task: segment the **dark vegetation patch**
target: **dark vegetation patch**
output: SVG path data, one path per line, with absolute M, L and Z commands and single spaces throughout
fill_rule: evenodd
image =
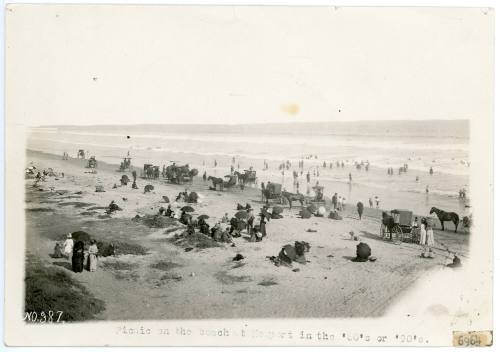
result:
M 31 313 L 36 312 L 38 317 L 41 318 L 41 312 L 58 311 L 63 311 L 59 321 L 82 321 L 95 319 L 97 314 L 104 310 L 105 306 L 104 302 L 96 298 L 82 285 L 70 277 L 70 275 L 60 268 L 47 266 L 32 256 L 28 256 L 26 263 L 25 290 L 25 313 Z M 57 313 L 54 317 L 54 320 L 58 317 Z
M 139 267 L 138 263 L 133 263 L 118 261 L 104 261 L 100 263 L 102 264 L 103 270 L 108 270 L 112 272 L 113 276 L 119 280 L 136 281 L 139 279 L 139 275 L 137 272 L 133 271 Z
M 114 248 L 114 255 L 125 255 L 129 254 L 134 255 L 146 255 L 147 251 L 146 248 L 138 244 L 128 242 L 120 241 L 104 241 L 98 240 L 97 245 L 99 252 L 99 256 L 107 256 L 111 255 L 108 248 L 111 244 Z M 92 238 L 92 236 L 84 231 L 76 231 L 72 233 L 72 237 L 74 241 L 83 241 L 87 246 Z M 55 240 L 62 241 L 66 239 L 67 234 L 60 234 Z
M 242 267 L 246 265 L 246 263 L 239 261 L 241 262 L 236 262 L 232 267 L 232 269 L 236 269 Z
M 74 201 L 76 202 L 63 202 L 59 203 L 59 206 L 73 206 L 77 208 L 82 208 L 91 206 L 95 203 L 90 203 L 80 202 Z
M 119 261 L 105 261 L 100 263 L 104 269 L 112 270 L 125 271 L 129 271 L 135 269 L 137 269 L 139 265 L 134 263 L 125 262 Z
M 27 208 L 26 211 L 31 212 L 54 212 L 55 210 L 51 208 L 41 207 L 37 207 L 39 208 Z
M 85 212 L 81 212 L 80 214 L 86 216 L 93 216 L 100 213 L 96 212 L 97 211 L 83 211 Z
M 158 262 L 150 265 L 150 267 L 156 269 L 164 271 L 168 271 L 172 269 L 177 267 L 181 267 L 181 265 L 173 262 L 167 261 L 160 261 Z
M 93 206 L 88 208 L 86 209 L 88 210 L 105 210 L 109 208 L 110 207 L 102 206 Z
M 277 285 L 279 284 L 275 281 L 271 279 L 268 279 L 264 280 L 258 283 L 258 285 L 263 286 L 270 286 Z
M 164 232 L 164 234 L 168 234 L 176 231 L 182 229 L 184 229 L 184 226 L 173 226 L 169 228 L 167 228 Z
M 156 214 L 154 215 L 146 215 L 142 217 L 138 216 L 132 219 L 132 220 L 143 224 L 151 228 L 168 228 L 174 225 L 179 225 L 179 223 L 176 219 L 164 216 L 165 215 Z
M 215 278 L 220 282 L 224 284 L 231 284 L 244 282 L 248 282 L 252 281 L 250 276 L 238 276 L 229 274 L 224 271 L 222 271 L 215 274 Z
M 222 247 L 222 245 L 211 238 L 198 232 L 188 236 L 187 232 L 184 232 L 180 234 L 176 234 L 171 238 L 166 240 L 171 243 L 180 247 L 193 247 L 199 249 Z
M 176 281 L 180 281 L 182 280 L 182 276 L 180 274 L 172 273 L 165 273 L 160 277 L 160 281 L 168 281 L 172 280 Z

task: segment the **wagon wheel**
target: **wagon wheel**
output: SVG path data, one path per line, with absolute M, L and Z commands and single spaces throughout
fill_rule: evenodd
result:
M 382 222 L 380 229 L 380 237 L 383 239 L 385 239 L 386 227 Z
M 393 228 L 393 243 L 398 245 L 401 244 L 403 236 L 403 232 L 400 226 L 399 225 L 395 225 Z

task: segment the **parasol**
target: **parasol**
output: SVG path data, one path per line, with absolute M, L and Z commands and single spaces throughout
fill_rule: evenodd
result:
M 194 212 L 194 208 L 193 208 L 190 206 L 185 206 L 181 208 L 182 211 L 187 212 Z
M 205 220 L 209 219 L 209 216 L 205 214 L 198 216 L 198 219 L 202 220 L 201 219 Z

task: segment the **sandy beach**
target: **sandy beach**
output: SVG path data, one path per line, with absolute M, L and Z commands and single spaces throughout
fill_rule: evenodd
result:
M 96 174 L 87 173 L 84 159 L 61 160 L 59 156 L 29 150 L 26 159 L 39 169 L 52 168 L 60 177 L 49 177 L 35 188 L 33 179 L 26 179 L 26 248 L 28 256 L 33 256 L 47 265 L 57 267 L 81 284 L 94 296 L 104 302 L 105 309 L 94 317 L 105 320 L 148 319 L 248 318 L 379 317 L 425 274 L 443 267 L 448 262 L 446 248 L 458 253 L 463 261 L 467 260 L 469 234 L 461 229 L 455 234 L 448 223 L 446 231 L 434 230 L 436 240 L 435 259 L 422 259 L 420 245 L 408 243 L 394 244 L 379 238 L 381 210 L 366 207 L 363 219 L 359 220 L 354 207 L 348 204 L 339 221 L 318 217 L 304 219 L 298 218 L 298 203 L 291 209 L 285 208 L 282 219 L 272 219 L 267 225 L 268 236 L 261 242 L 249 242 L 245 232 L 242 237 L 234 239 L 235 246 L 215 242 L 213 247 L 186 249 L 187 245 L 172 240 L 185 230 L 184 225 L 176 224 L 169 228 L 151 228 L 132 219 L 136 216 L 156 214 L 161 206 L 167 206 L 161 197 L 168 196 L 171 200 L 186 188 L 201 194 L 201 203 L 194 205 L 196 215 L 205 214 L 209 216 L 208 224 L 212 225 L 227 212 L 230 216 L 235 213 L 237 203 L 250 203 L 256 211 L 262 207 L 259 188 L 248 187 L 243 190 L 211 191 L 201 177 L 195 177 L 192 184 L 174 185 L 162 180 L 138 180 L 138 191 L 128 186 L 113 188 L 123 173 L 117 171 L 117 166 L 100 162 Z M 67 233 L 84 230 L 97 240 L 115 243 L 132 245 L 142 250 L 99 259 L 97 272 L 72 273 L 69 260 L 50 258 L 55 242 Z M 305 240 L 311 247 L 306 256 L 307 264 L 294 263 L 292 267 L 276 266 L 266 257 L 278 255 L 283 245 Z M 370 246 L 377 260 L 373 262 L 352 262 L 359 241 L 350 240 L 350 230 Z M 105 209 L 113 199 L 122 209 L 111 216 L 105 215 Z M 154 192 L 144 194 L 142 190 L 147 183 L 154 186 Z M 96 185 L 103 185 L 105 192 L 95 193 Z M 237 253 L 245 257 L 240 261 L 232 261 Z

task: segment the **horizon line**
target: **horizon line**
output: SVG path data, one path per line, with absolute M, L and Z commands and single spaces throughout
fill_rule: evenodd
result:
M 33 128 L 78 127 L 95 127 L 118 126 L 165 126 L 169 125 L 174 126 L 250 126 L 265 125 L 308 124 L 331 123 L 360 123 L 364 122 L 369 123 L 400 122 L 425 122 L 462 121 L 470 121 L 470 119 L 442 119 L 396 119 L 374 120 L 348 120 L 326 121 L 291 121 L 261 122 L 224 123 L 202 123 L 198 122 L 192 123 L 177 123 L 173 122 L 165 123 L 129 123 L 107 124 L 57 124 L 45 125 L 27 126 Z

